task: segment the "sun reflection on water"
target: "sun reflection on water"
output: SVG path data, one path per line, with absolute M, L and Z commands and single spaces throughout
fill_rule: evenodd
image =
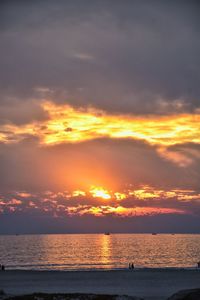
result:
M 108 235 L 103 234 L 105 235 L 100 235 L 101 258 L 100 261 L 101 264 L 106 265 L 110 263 L 110 257 L 112 256 L 112 252 L 111 237 L 112 236 Z

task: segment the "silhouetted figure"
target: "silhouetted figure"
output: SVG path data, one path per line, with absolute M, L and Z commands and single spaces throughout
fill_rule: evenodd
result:
M 129 263 L 129 269 L 134 269 L 135 268 L 133 263 Z
M 3 265 L 1 265 L 1 270 L 4 271 L 5 271 L 5 266 Z
M 197 268 L 200 268 L 200 261 L 198 262 L 197 263 Z

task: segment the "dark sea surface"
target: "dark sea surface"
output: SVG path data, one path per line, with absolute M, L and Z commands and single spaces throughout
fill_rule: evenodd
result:
M 7 269 L 47 270 L 86 270 L 119 269 L 123 269 L 128 267 L 129 262 L 134 262 L 135 268 L 195 268 L 200 258 L 200 235 L 196 234 L 159 234 L 155 235 L 149 234 L 112 234 L 108 235 L 102 234 L 60 234 L 56 235 L 32 235 L 0 236 L 0 264 L 5 264 Z

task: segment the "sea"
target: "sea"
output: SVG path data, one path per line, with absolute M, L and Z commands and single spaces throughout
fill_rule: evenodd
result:
M 196 268 L 198 260 L 200 261 L 200 234 L 102 234 L 46 234 L 44 235 L 0 235 L 0 264 L 4 264 L 7 269 L 36 270 L 72 270 L 76 271 L 91 270 L 104 270 L 127 269 L 130 262 L 134 264 L 135 268 Z

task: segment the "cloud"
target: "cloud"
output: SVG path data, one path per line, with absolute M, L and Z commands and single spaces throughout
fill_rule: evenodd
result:
M 82 61 L 93 61 L 94 59 L 94 57 L 93 56 L 86 53 L 75 53 L 73 56 L 78 59 Z
M 52 102 L 44 100 L 38 110 L 43 113 L 43 120 L 30 120 L 28 115 L 28 122 L 24 126 L 12 124 L 9 121 L 1 126 L 1 135 L 0 140 L 3 142 L 13 142 L 9 140 L 10 133 L 14 130 L 17 142 L 25 134 L 31 134 L 41 140 L 41 144 L 57 144 L 67 142 L 80 142 L 104 137 L 115 138 L 130 138 L 143 140 L 152 145 L 168 146 L 190 142 L 199 143 L 200 121 L 200 115 L 198 110 L 192 114 L 175 114 L 171 116 L 160 116 L 156 115 L 146 116 L 139 116 L 132 114 L 110 114 L 104 111 L 90 107 L 77 109 L 68 105 L 56 105 Z M 14 112 L 21 114 L 19 110 L 14 109 Z M 34 109 L 28 105 L 30 112 Z M 23 112 L 26 111 L 26 106 L 23 106 Z M 164 154 L 164 150 L 160 150 L 160 154 Z M 12 108 L 9 111 L 12 116 Z M 44 119 L 45 113 L 48 118 Z M 34 111 L 31 117 L 34 118 Z
M 162 147 L 158 148 L 158 151 L 163 158 L 170 161 L 174 162 L 180 166 L 181 167 L 186 167 L 190 165 L 194 165 L 195 166 L 199 160 L 200 156 L 200 147 L 199 143 L 184 143 L 182 144 L 175 144 L 166 148 Z
M 0 128 L 5 125 L 18 126 L 22 126 L 22 125 L 36 121 L 40 121 L 40 122 L 48 119 L 48 114 L 44 110 L 40 103 L 36 100 L 32 99 L 28 101 L 20 101 L 19 99 L 11 98 L 6 98 L 4 102 L 2 104 L 1 102 L 0 111 Z
M 21 213 L 26 214 L 30 214 L 38 216 L 44 216 L 52 217 L 52 220 L 61 218 L 92 216 L 99 218 L 105 218 L 109 216 L 113 218 L 133 218 L 146 216 L 169 215 L 188 215 L 199 216 L 200 210 L 200 191 L 175 189 L 174 190 L 164 189 L 166 190 L 157 189 L 152 186 L 142 186 L 138 189 L 133 187 L 122 191 L 124 196 L 122 199 L 117 198 L 116 193 L 121 193 L 121 191 L 107 191 L 110 197 L 109 198 L 105 198 L 101 195 L 93 193 L 94 188 L 89 190 L 81 191 L 75 196 L 73 191 L 62 191 L 57 192 L 49 191 L 38 192 L 34 194 L 26 191 L 15 191 L 8 193 L 1 193 L 0 198 L 0 210 L 1 216 L 6 215 L 10 216 Z M 96 190 L 101 189 L 96 186 Z
M 198 10 L 199 6 L 196 1 L 175 1 L 166 3 L 156 1 L 150 2 L 126 1 L 126 5 L 120 1 L 92 1 L 74 1 L 59 1 L 59 3 L 52 1 L 35 2 L 30 5 L 23 1 L 17 4 L 13 1 L 2 1 L 1 6 L 1 16 L 0 33 L 2 46 L 0 60 L 1 64 L 0 85 L 2 99 L 13 95 L 23 100 L 33 98 L 35 88 L 42 86 L 52 91 L 52 100 L 58 102 L 65 102 L 80 106 L 92 106 L 109 111 L 143 114 L 156 113 L 160 114 L 172 113 L 176 111 L 189 112 L 198 107 L 200 94 L 199 85 L 200 72 L 198 67 L 199 63 L 200 44 L 198 36 L 199 26 Z

